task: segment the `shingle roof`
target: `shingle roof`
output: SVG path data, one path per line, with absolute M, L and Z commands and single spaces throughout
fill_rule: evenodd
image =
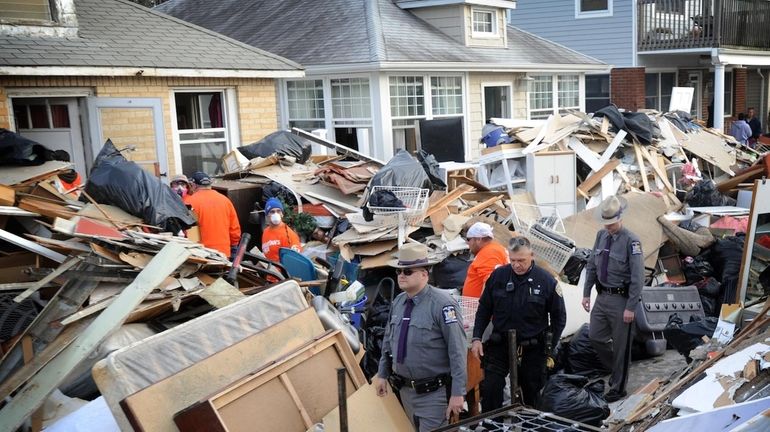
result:
M 289 60 L 177 19 L 124 0 L 74 0 L 78 22 L 78 36 L 69 38 L 55 37 L 21 36 L 0 34 L 0 66 L 59 66 L 126 67 L 268 71 L 297 71 L 302 67 Z
M 157 10 L 224 34 L 253 46 L 264 48 L 307 66 L 382 62 L 486 64 L 512 68 L 548 64 L 554 65 L 595 66 L 604 65 L 600 61 L 510 26 L 508 28 L 508 48 L 478 48 L 468 47 L 446 35 L 408 11 L 400 8 L 390 0 L 221 0 L 214 2 L 207 0 L 172 0 L 157 6 Z

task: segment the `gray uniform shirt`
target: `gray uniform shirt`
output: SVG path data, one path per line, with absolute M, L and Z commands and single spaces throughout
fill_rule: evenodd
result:
M 407 299 L 406 293 L 400 293 L 393 302 L 389 322 L 384 336 L 378 372 L 378 377 L 387 378 L 393 372 L 403 377 L 415 380 L 435 377 L 442 374 L 450 374 L 452 378 L 451 396 L 460 396 L 465 394 L 467 377 L 467 343 L 460 309 L 457 302 L 446 292 L 428 285 L 414 298 L 414 305 L 409 323 L 406 356 L 402 365 L 396 362 L 399 338 Z
M 583 290 L 585 297 L 589 297 L 591 289 L 598 280 L 602 285 L 612 288 L 619 288 L 630 282 L 626 310 L 635 311 L 637 303 L 639 302 L 644 281 L 644 260 L 640 240 L 635 234 L 623 227 L 613 236 L 612 244 L 609 250 L 605 249 L 610 233 L 605 229 L 600 230 L 597 234 L 591 256 L 586 265 L 586 278 Z M 603 258 L 609 253 L 609 260 L 607 270 L 607 280 L 599 280 L 600 270 Z

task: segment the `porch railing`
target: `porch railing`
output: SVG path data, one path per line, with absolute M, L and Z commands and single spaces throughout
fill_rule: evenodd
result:
M 637 0 L 637 38 L 639 51 L 650 51 L 701 48 L 713 48 L 724 47 L 763 50 L 770 49 L 770 0 Z

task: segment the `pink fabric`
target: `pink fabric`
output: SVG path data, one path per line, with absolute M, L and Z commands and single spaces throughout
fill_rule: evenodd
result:
M 711 228 L 734 229 L 736 233 L 746 233 L 748 228 L 748 216 L 733 217 L 731 216 L 724 216 L 712 224 L 711 223 Z

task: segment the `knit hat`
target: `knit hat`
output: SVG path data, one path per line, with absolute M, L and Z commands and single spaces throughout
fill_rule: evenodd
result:
M 279 199 L 275 198 L 269 198 L 265 204 L 265 213 L 270 213 L 271 210 L 276 209 L 280 209 L 283 213 L 284 209 L 283 205 Z

